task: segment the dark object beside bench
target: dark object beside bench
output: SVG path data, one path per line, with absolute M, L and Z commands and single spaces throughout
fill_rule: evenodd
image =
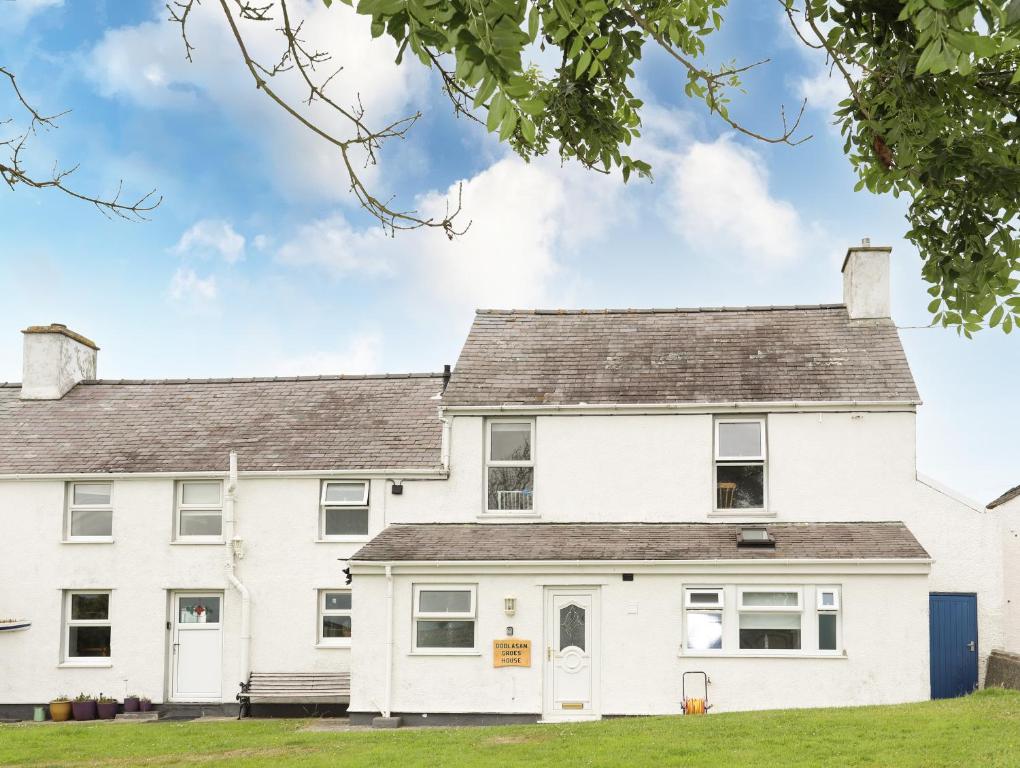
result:
M 241 690 L 236 697 L 240 704 L 238 719 L 250 713 L 252 699 L 284 703 L 321 703 L 348 702 L 350 697 L 350 672 L 267 673 L 263 672 L 251 672 L 248 681 L 240 684 Z

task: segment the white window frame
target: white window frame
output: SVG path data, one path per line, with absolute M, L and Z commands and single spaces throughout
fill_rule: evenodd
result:
M 425 583 L 412 584 L 412 633 L 411 646 L 413 654 L 428 655 L 479 655 L 478 646 L 479 641 L 477 611 L 477 583 Z M 470 648 L 455 648 L 427 647 L 419 648 L 417 642 L 417 625 L 419 620 L 438 621 L 471 621 L 474 625 L 473 637 L 474 645 Z M 419 610 L 421 591 L 468 591 L 471 596 L 470 610 L 466 612 L 424 612 Z
M 66 483 L 65 495 L 66 497 L 64 531 L 63 541 L 67 543 L 113 543 L 114 481 L 88 480 L 86 481 L 70 481 Z M 74 511 L 109 511 L 111 519 L 111 531 L 110 535 L 90 536 L 72 535 L 72 517 Z M 108 485 L 110 489 L 110 499 L 108 504 L 98 505 L 74 504 L 74 493 L 75 487 L 80 485 Z
M 767 612 L 790 613 L 804 613 L 803 586 L 792 586 L 764 584 L 766 585 L 756 585 L 742 586 L 738 588 L 738 612 Z M 794 606 L 758 606 L 745 604 L 744 597 L 748 593 L 796 593 L 798 603 Z
M 62 638 L 63 644 L 61 664 L 69 666 L 100 666 L 105 667 L 112 666 L 113 653 L 112 632 L 112 590 L 106 589 L 67 589 L 62 591 L 64 596 Z M 70 656 L 70 639 L 71 627 L 111 627 L 110 656 L 104 657 L 91 656 L 77 657 Z M 71 607 L 73 595 L 108 595 L 108 608 L 106 620 L 91 619 L 72 619 Z
M 804 587 L 800 586 L 765 584 L 738 586 L 737 615 L 737 649 L 739 653 L 747 655 L 775 655 L 780 656 L 803 655 L 812 652 L 806 646 L 808 637 L 805 626 Z M 746 649 L 740 647 L 739 635 L 741 627 L 740 617 L 744 614 L 778 614 L 798 616 L 800 621 L 800 649 Z M 791 593 L 797 593 L 797 604 L 793 606 L 749 606 L 745 604 L 745 594 L 758 592 Z
M 725 587 L 712 587 L 684 586 L 684 598 L 683 637 L 682 646 L 685 651 L 700 655 L 720 655 L 726 652 L 726 630 L 728 618 L 726 609 L 725 592 Z M 690 649 L 688 645 L 689 637 L 689 617 L 691 613 L 717 613 L 721 615 L 721 647 L 716 649 Z M 691 598 L 691 593 L 712 593 L 716 594 L 716 603 L 692 603 Z
M 536 460 L 536 422 L 534 418 L 522 417 L 516 418 L 506 417 L 504 418 L 489 418 L 485 420 L 484 459 L 484 479 L 483 508 L 485 515 L 506 516 L 535 516 L 535 502 Z M 489 495 L 489 468 L 518 467 L 532 469 L 532 483 L 531 508 L 518 510 L 510 509 L 490 509 L 488 505 Z M 525 461 L 519 460 L 491 460 L 491 445 L 492 425 L 501 423 L 528 424 L 530 429 L 530 459 Z
M 749 416 L 747 417 L 719 417 L 714 419 L 713 428 L 713 451 L 712 514 L 722 516 L 745 516 L 754 515 L 765 516 L 770 515 L 769 504 L 767 439 L 767 418 L 763 416 Z M 719 507 L 718 470 L 719 466 L 762 466 L 763 500 L 761 507 Z M 720 456 L 720 424 L 755 423 L 760 424 L 760 454 L 756 456 Z
M 351 638 L 328 638 L 323 635 L 323 618 L 327 616 L 352 616 L 353 602 L 353 593 L 350 587 L 342 587 L 338 588 L 324 588 L 317 590 L 318 609 L 317 614 L 317 646 L 322 647 L 351 647 Z M 346 593 L 352 596 L 352 609 L 326 609 L 326 597 L 327 593 Z M 352 636 L 353 634 L 353 618 L 352 620 Z
M 844 651 L 842 634 L 843 628 L 841 590 L 839 585 L 818 585 L 816 589 L 816 610 L 814 616 L 817 652 L 821 654 L 832 655 L 843 655 Z M 820 622 L 819 617 L 823 615 L 831 615 L 835 616 L 836 625 L 835 629 L 836 645 L 835 649 L 821 649 L 820 645 L 821 641 Z M 823 593 L 833 593 L 835 603 L 831 606 L 822 605 Z
M 190 478 L 175 481 L 174 495 L 174 513 L 173 542 L 178 543 L 223 543 L 223 530 L 224 484 L 221 478 Z M 181 511 L 218 511 L 221 519 L 221 531 L 219 535 L 181 534 Z M 190 483 L 216 483 L 219 487 L 219 505 L 199 504 L 183 504 L 183 488 Z
M 353 479 L 326 479 L 321 482 L 319 505 L 318 536 L 317 540 L 321 542 L 363 542 L 369 540 L 371 532 L 370 481 Z M 368 521 L 368 529 L 365 534 L 326 535 L 325 531 L 326 509 L 339 508 L 354 510 L 364 510 Z M 326 502 L 327 487 L 332 484 L 338 484 L 351 485 L 362 484 L 364 489 L 363 497 L 360 501 L 346 502 Z

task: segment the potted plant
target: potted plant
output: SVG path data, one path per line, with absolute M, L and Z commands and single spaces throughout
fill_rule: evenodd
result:
M 69 720 L 71 715 L 71 702 L 67 696 L 62 695 L 53 699 L 49 704 L 49 710 L 51 719 L 56 722 L 61 722 Z
M 148 712 L 152 710 L 152 704 L 151 700 L 147 697 L 142 697 L 139 701 L 139 707 L 141 712 Z
M 125 713 L 133 713 L 139 711 L 140 703 L 139 697 L 134 694 L 130 694 L 125 697 L 123 707 Z
M 100 695 L 97 702 L 97 713 L 99 719 L 115 719 L 118 708 L 118 703 L 116 699 Z
M 97 702 L 90 694 L 80 693 L 72 702 L 72 709 L 74 720 L 79 721 L 83 721 L 94 720 L 97 715 Z

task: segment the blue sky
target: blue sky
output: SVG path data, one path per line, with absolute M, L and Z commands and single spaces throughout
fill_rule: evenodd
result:
M 369 40 L 366 25 L 338 3 L 328 11 L 316 0 L 295 0 L 313 42 L 337 52 L 336 96 L 363 101 L 369 118 L 380 122 L 420 110 L 423 116 L 407 139 L 384 147 L 379 165 L 367 172 L 374 188 L 408 207 L 437 211 L 462 179 L 468 235 L 452 243 L 435 231 L 387 236 L 351 202 L 340 163 L 321 142 L 297 128 L 250 86 L 214 2 L 199 7 L 193 20 L 194 62 L 189 64 L 163 3 L 19 0 L 0 4 L 0 63 L 16 72 L 25 94 L 44 111 L 74 110 L 33 145 L 36 168 L 81 162 L 74 181 L 82 190 L 108 193 L 122 177 L 131 193 L 156 187 L 165 200 L 148 223 L 109 222 L 93 210 L 54 193 L 0 190 L 0 285 L 0 380 L 20 380 L 21 327 L 60 321 L 98 341 L 103 378 L 180 377 L 429 370 L 454 362 L 475 306 L 713 306 L 835 302 L 841 299 L 839 264 L 847 246 L 864 238 L 893 247 L 893 308 L 924 402 L 918 421 L 918 469 L 984 503 L 1020 480 L 1014 383 L 1020 376 L 1020 334 L 983 333 L 970 342 L 947 330 L 912 328 L 928 323 L 917 252 L 903 239 L 905 202 L 853 192 L 854 180 L 827 114 L 839 91 L 812 52 L 797 47 L 773 3 L 738 0 L 728 9 L 725 32 L 708 40 L 712 61 L 773 59 L 747 78 L 748 94 L 736 97 L 735 115 L 766 132 L 779 128 L 778 108 L 810 97 L 803 128 L 814 139 L 796 148 L 766 146 L 733 135 L 682 96 L 680 73 L 664 57 L 651 53 L 638 70 L 639 89 L 648 104 L 639 154 L 654 163 L 655 181 L 624 184 L 546 158 L 526 165 L 465 119 L 455 119 L 432 77 L 413 61 L 397 67 L 389 43 Z M 266 25 L 250 31 L 252 49 L 269 61 L 280 52 Z

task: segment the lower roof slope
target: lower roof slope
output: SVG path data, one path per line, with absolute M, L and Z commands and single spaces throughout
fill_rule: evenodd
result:
M 1007 491 L 987 505 L 986 509 L 993 509 L 1006 503 L 1016 498 L 1020 497 L 1020 484 Z
M 410 374 L 402 375 L 296 378 L 96 382 L 80 383 L 59 400 L 20 400 L 20 386 L 0 386 L 0 474 L 25 473 L 167 472 L 227 470 L 229 450 L 237 450 L 240 470 L 363 470 L 397 468 L 434 468 L 440 465 L 441 424 L 438 419 L 436 395 L 442 390 L 442 374 Z
M 919 401 L 919 397 L 897 331 L 891 320 L 851 321 L 844 305 L 726 309 L 599 310 L 561 311 L 479 310 L 443 400 L 447 406 L 622 404 L 837 401 Z
M 357 561 L 406 561 L 431 562 L 486 561 L 592 561 L 774 559 L 927 559 L 929 555 L 902 522 L 769 523 L 764 526 L 775 541 L 775 548 L 737 547 L 737 533 L 748 524 L 718 523 L 535 523 L 513 524 L 394 524 L 387 528 L 350 558 Z

